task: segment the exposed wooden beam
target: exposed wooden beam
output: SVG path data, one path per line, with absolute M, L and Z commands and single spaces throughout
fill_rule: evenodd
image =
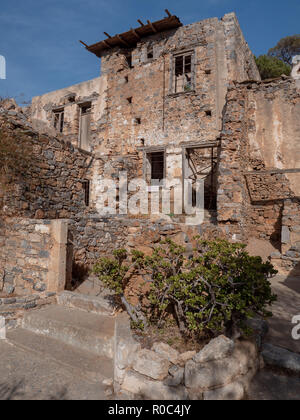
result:
M 112 47 L 113 46 L 109 45 L 107 41 L 103 40 L 102 42 L 106 47 L 111 49 Z
M 122 44 L 129 48 L 130 46 L 120 35 L 116 35 L 116 36 Z
M 136 29 L 135 31 L 132 27 L 131 30 L 132 34 L 133 33 L 136 38 L 136 39 L 141 40 L 141 38 L 136 31 Z
M 293 169 L 280 169 L 255 171 L 245 172 L 244 175 L 255 175 L 272 174 L 276 174 L 295 173 L 300 173 L 300 168 L 295 168 Z
M 168 9 L 165 9 L 166 14 L 167 12 L 168 17 L 172 17 L 172 16 Z
M 109 38 L 113 38 L 106 32 L 103 33 Z
M 142 27 L 145 26 L 143 22 L 139 19 L 137 21 Z
M 82 41 L 80 39 L 79 42 L 87 48 L 88 48 L 88 45 Z
M 157 29 L 156 29 L 151 21 L 147 20 L 148 23 L 151 27 L 154 33 L 157 33 L 158 32 Z

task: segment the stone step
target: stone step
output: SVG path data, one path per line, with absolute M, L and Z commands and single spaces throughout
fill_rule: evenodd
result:
M 57 303 L 66 307 L 78 309 L 97 314 L 107 316 L 113 316 L 115 312 L 115 308 L 113 304 L 109 300 L 102 297 L 81 294 L 74 292 L 69 291 L 65 291 L 60 293 L 57 297 Z
M 18 327 L 16 330 L 8 331 L 6 336 L 9 343 L 32 354 L 37 354 L 43 357 L 43 358 L 52 360 L 61 365 L 65 368 L 73 375 L 84 378 L 90 381 L 95 382 L 102 383 L 103 380 L 113 378 L 113 360 L 103 356 L 97 356 L 89 352 L 82 350 L 76 348 L 51 337 L 40 335 Z
M 78 309 L 73 309 L 58 305 L 51 305 L 51 306 L 25 314 L 23 321 L 23 328 L 38 334 L 54 338 L 64 343 L 92 353 L 99 356 L 104 356 L 109 358 L 113 358 L 114 350 L 114 332 L 115 322 L 113 317 L 106 316 L 89 313 Z

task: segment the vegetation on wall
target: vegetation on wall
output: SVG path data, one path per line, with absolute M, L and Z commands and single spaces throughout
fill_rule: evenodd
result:
M 156 248 L 151 256 L 145 256 L 142 252 L 134 251 L 129 257 L 124 249 L 116 251 L 113 258 L 101 258 L 95 266 L 94 271 L 105 285 L 114 291 L 120 302 L 125 306 L 135 325 L 145 328 L 150 324 L 154 324 L 160 327 L 172 316 L 176 320 L 181 333 L 186 337 L 200 337 L 203 333 L 216 334 L 224 332 L 232 336 L 238 335 L 244 328 L 244 320 L 258 314 L 264 317 L 272 316 L 268 308 L 277 298 L 272 293 L 269 279 L 277 273 L 269 262 L 264 263 L 260 257 L 251 257 L 245 250 L 245 246 L 240 244 L 232 244 L 225 240 L 209 241 L 198 241 L 192 257 L 188 258 L 185 254 L 185 249 L 170 240 L 166 240 Z M 126 297 L 126 288 L 132 276 L 139 274 L 149 286 L 139 297 L 139 304 L 133 306 Z

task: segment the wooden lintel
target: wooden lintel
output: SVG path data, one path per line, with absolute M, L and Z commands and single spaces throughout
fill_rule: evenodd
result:
M 109 38 L 113 38 L 106 32 L 103 33 Z
M 245 176 L 252 175 L 257 175 L 272 174 L 276 174 L 295 173 L 300 173 L 300 168 L 296 168 L 292 169 L 281 169 L 267 170 L 255 171 L 245 172 L 244 174 Z
M 137 30 L 135 30 L 132 28 L 131 27 L 131 31 L 138 40 L 141 40 L 141 38 L 136 31 Z
M 157 29 L 156 29 L 151 21 L 147 20 L 148 23 L 151 27 L 154 33 L 157 33 L 158 32 Z
M 145 26 L 143 22 L 139 19 L 137 21 L 141 26 Z
M 122 44 L 126 46 L 126 47 L 130 47 L 130 46 L 120 35 L 116 35 L 116 36 Z
M 172 16 L 168 9 L 165 9 L 166 14 L 167 12 L 168 17 L 172 17 Z

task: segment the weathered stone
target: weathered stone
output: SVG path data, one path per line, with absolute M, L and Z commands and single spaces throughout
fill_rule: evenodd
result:
M 175 386 L 175 387 L 183 383 L 184 375 L 184 368 L 182 368 L 178 367 L 174 365 L 169 369 L 169 373 L 170 375 L 165 379 L 164 384 L 168 386 Z
M 196 351 L 190 351 L 180 354 L 177 361 L 178 365 L 184 367 L 187 361 L 191 360 L 196 355 Z
M 176 364 L 178 360 L 179 354 L 179 352 L 167 344 L 161 342 L 157 342 L 153 344 L 152 349 L 154 351 L 170 361 L 171 363 Z
M 191 360 L 186 363 L 185 370 L 185 384 L 187 388 L 198 389 L 196 390 L 202 391 L 228 384 L 234 380 L 241 372 L 239 361 L 234 358 L 225 359 L 209 362 L 205 364 L 199 364 Z
M 283 348 L 275 346 L 271 344 L 264 344 L 262 354 L 264 360 L 267 365 L 282 368 L 289 370 L 298 374 L 300 373 L 300 355 L 296 353 L 291 352 Z
M 149 350 L 143 349 L 138 352 L 135 357 L 135 361 L 133 363 L 133 369 L 137 372 L 156 380 L 162 380 L 167 377 L 170 364 L 168 360 L 164 357 L 154 352 Z
M 204 347 L 201 351 L 194 356 L 193 359 L 196 363 L 205 363 L 209 361 L 218 360 L 226 357 L 233 352 L 234 348 L 234 342 L 226 337 L 222 335 L 210 341 L 210 343 Z
M 241 383 L 237 382 L 235 382 L 224 386 L 224 387 L 213 390 L 207 391 L 204 392 L 204 400 L 217 400 L 215 401 L 222 400 L 242 400 L 244 396 L 244 389 Z
M 188 400 L 188 395 L 187 391 L 183 386 L 179 387 L 169 387 L 158 381 L 152 381 L 141 375 L 135 372 L 127 371 L 125 376 L 124 381 L 122 385 L 122 390 L 135 394 L 138 397 L 142 399 L 159 400 Z

